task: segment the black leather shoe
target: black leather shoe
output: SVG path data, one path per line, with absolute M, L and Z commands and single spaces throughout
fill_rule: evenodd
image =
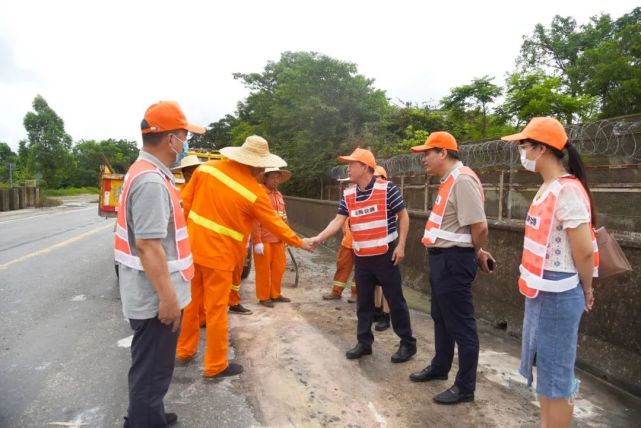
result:
M 369 347 L 360 343 L 358 343 L 355 347 L 346 352 L 346 355 L 347 359 L 357 359 L 365 355 L 369 355 L 373 353 L 372 352 L 371 346 Z
M 246 308 L 240 304 L 236 304 L 238 305 L 229 306 L 229 312 L 244 315 L 251 315 L 252 311 Z
M 403 344 L 401 344 L 397 352 L 392 355 L 391 360 L 393 363 L 402 363 L 408 361 L 416 352 L 416 347 Z
M 177 423 L 178 417 L 176 413 L 171 412 L 169 413 L 165 413 L 165 415 L 166 423 L 169 425 L 173 425 Z
M 165 418 L 167 425 L 173 425 L 177 423 L 178 417 L 176 413 L 170 412 L 169 413 L 165 413 Z M 124 421 L 123 428 L 130 428 L 129 422 L 127 417 L 124 417 Z
M 243 366 L 240 364 L 230 362 L 227 368 L 221 372 L 217 374 L 211 376 L 203 374 L 203 377 L 207 379 L 217 379 L 221 378 L 234 376 L 239 375 L 243 372 Z
M 448 380 L 448 374 L 441 375 L 436 373 L 432 370 L 431 366 L 427 366 L 427 367 L 419 372 L 413 373 L 409 376 L 410 380 L 414 382 L 424 382 L 432 380 Z
M 383 313 L 382 317 L 379 320 L 375 326 L 375 330 L 378 331 L 383 331 L 387 330 L 390 326 L 390 315 L 387 313 Z
M 470 402 L 474 401 L 474 393 L 463 393 L 458 386 L 455 385 L 447 390 L 437 395 L 433 399 L 433 401 L 439 404 L 449 405 L 456 404 L 464 402 Z

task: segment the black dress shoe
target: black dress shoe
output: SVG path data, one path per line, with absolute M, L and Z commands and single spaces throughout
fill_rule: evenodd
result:
M 437 395 L 433 399 L 433 401 L 439 404 L 450 405 L 465 402 L 469 402 L 474 401 L 474 393 L 463 393 L 458 386 L 455 385 L 447 390 Z
M 172 412 L 168 412 L 170 413 L 165 413 L 165 415 L 166 423 L 169 425 L 173 425 L 177 423 L 178 418 L 177 414 Z
M 177 423 L 178 417 L 176 413 L 170 412 L 169 413 L 165 413 L 165 418 L 167 425 L 173 425 Z M 130 425 L 127 417 L 124 417 L 124 421 L 123 428 L 130 428 Z
M 393 363 L 402 363 L 408 361 L 416 352 L 416 347 L 404 344 L 401 344 L 397 352 L 392 355 L 391 360 Z
M 360 343 L 358 343 L 355 347 L 346 352 L 346 355 L 347 359 L 357 359 L 365 355 L 369 355 L 373 353 L 372 352 L 371 346 L 367 346 Z
M 214 375 L 207 375 L 203 374 L 203 377 L 207 379 L 216 379 L 233 376 L 240 375 L 243 371 L 243 365 L 231 362 L 230 361 L 227 368 L 221 372 Z
M 390 315 L 387 313 L 383 313 L 382 317 L 379 319 L 375 326 L 375 330 L 378 331 L 384 331 L 390 327 Z
M 413 373 L 409 376 L 410 380 L 414 382 L 424 382 L 432 380 L 448 380 L 448 374 L 441 375 L 434 372 L 431 366 L 427 366 L 427 367 L 419 372 Z

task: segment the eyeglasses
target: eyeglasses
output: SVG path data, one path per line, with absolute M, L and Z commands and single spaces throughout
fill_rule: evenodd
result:
M 170 134 L 174 137 L 180 142 L 184 145 L 186 142 L 187 138 L 184 140 L 180 139 L 176 134 Z

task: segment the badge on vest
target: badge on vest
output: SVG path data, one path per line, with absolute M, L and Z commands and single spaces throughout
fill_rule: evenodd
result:
M 357 217 L 374 213 L 378 211 L 377 207 L 378 206 L 374 205 L 372 206 L 364 207 L 359 209 L 353 210 L 351 212 L 350 216 L 353 217 Z
M 435 205 L 439 205 L 441 201 L 441 195 L 437 195 L 437 196 L 435 200 Z
M 535 217 L 528 214 L 526 218 L 526 224 L 533 228 L 538 230 L 540 225 L 540 217 Z

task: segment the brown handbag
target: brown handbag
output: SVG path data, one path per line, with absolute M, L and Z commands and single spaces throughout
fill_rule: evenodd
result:
M 632 270 L 631 266 L 623 251 L 618 243 L 607 231 L 603 226 L 595 231 L 599 254 L 599 270 L 598 283 L 608 282 Z

